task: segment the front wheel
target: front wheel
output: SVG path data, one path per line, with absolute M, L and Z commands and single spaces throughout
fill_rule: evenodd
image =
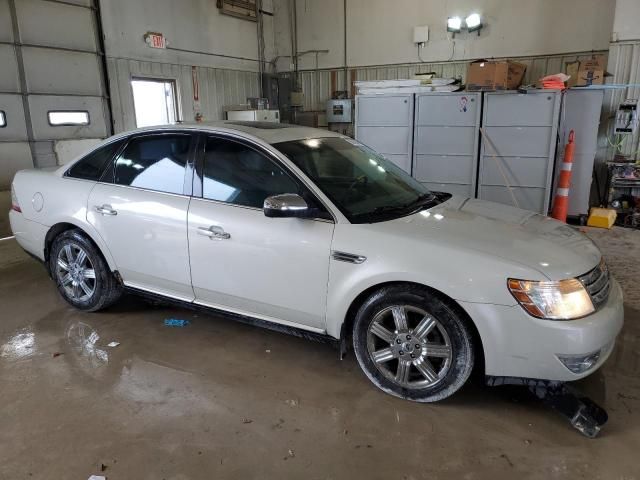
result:
M 419 402 L 434 402 L 446 398 L 461 388 L 471 374 L 474 362 L 472 335 L 464 322 L 448 302 L 424 288 L 417 286 L 398 285 L 382 288 L 367 299 L 357 312 L 354 325 L 353 340 L 355 354 L 362 370 L 375 385 L 391 395 Z
M 121 294 L 122 288 L 96 247 L 80 230 L 68 230 L 56 237 L 52 245 L 49 262 L 51 273 L 61 295 L 69 303 L 80 310 L 95 311 L 106 308 L 115 302 Z

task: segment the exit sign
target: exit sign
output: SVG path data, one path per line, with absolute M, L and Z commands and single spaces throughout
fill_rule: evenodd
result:
M 166 49 L 166 40 L 162 33 L 154 32 L 147 32 L 144 36 L 145 41 L 151 48 Z

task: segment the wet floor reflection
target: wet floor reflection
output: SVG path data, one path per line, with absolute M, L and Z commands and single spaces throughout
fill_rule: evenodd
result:
M 109 361 L 109 355 L 104 344 L 101 342 L 101 338 L 97 330 L 88 324 L 80 321 L 75 321 L 68 324 L 65 334 L 66 342 L 69 348 L 69 352 L 75 359 L 80 367 L 86 372 L 93 376 L 107 365 Z
M 31 329 L 26 328 L 20 330 L 14 335 L 7 340 L 8 341 L 0 346 L 0 358 L 5 358 L 13 360 L 18 360 L 33 355 L 35 351 L 35 334 Z

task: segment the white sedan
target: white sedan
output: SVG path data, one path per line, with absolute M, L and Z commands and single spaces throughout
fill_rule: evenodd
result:
M 12 184 L 11 226 L 19 244 L 46 265 L 63 298 L 76 308 L 94 312 L 113 304 L 125 289 L 230 313 L 263 325 L 339 340 L 344 350 L 351 343 L 362 370 L 375 385 L 393 395 L 425 403 L 440 400 L 459 390 L 477 364 L 487 377 L 519 378 L 572 381 L 592 373 L 608 359 L 624 320 L 621 288 L 609 274 L 598 249 L 585 235 L 553 219 L 512 207 L 430 191 L 386 159 L 348 137 L 322 130 L 276 124 L 228 122 L 213 125 L 171 126 L 136 130 L 111 137 L 86 155 L 55 171 L 32 170 L 18 172 Z

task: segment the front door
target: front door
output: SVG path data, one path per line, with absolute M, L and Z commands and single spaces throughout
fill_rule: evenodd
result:
M 333 222 L 319 219 L 267 218 L 262 211 L 264 199 L 271 195 L 286 193 L 300 193 L 305 188 L 276 161 L 257 149 L 239 142 L 212 136 L 206 139 L 202 172 L 202 198 L 193 198 L 189 209 L 188 228 L 192 282 L 197 303 L 288 325 L 301 326 L 320 331 L 324 331 L 330 248 L 334 227 Z
M 87 218 L 104 240 L 126 285 L 183 300 L 192 301 L 194 297 L 190 279 L 187 234 L 187 215 L 190 198 L 184 184 L 190 185 L 190 179 L 186 179 L 193 150 L 192 143 L 195 137 L 189 134 L 168 133 L 140 136 L 132 139 L 105 174 L 105 178 L 93 188 L 88 201 Z

